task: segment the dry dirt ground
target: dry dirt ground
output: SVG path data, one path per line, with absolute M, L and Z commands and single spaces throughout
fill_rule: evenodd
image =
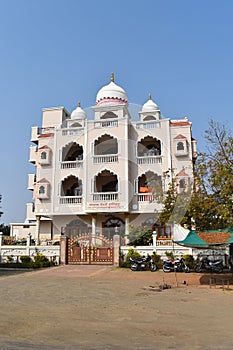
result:
M 89 350 L 100 349 L 133 349 L 137 350 L 160 349 L 182 349 L 220 350 L 233 349 L 233 290 L 232 279 L 229 289 L 222 288 L 221 281 L 219 285 L 210 287 L 209 282 L 210 275 L 196 274 L 153 272 L 133 272 L 128 269 L 121 269 L 108 266 L 61 266 L 37 271 L 8 273 L 0 271 L 1 304 L 0 321 L 0 350 L 19 349 L 57 350 L 64 349 L 85 349 Z M 170 289 L 159 291 L 158 285 L 171 285 Z M 224 278 L 233 277 L 229 274 L 222 274 Z

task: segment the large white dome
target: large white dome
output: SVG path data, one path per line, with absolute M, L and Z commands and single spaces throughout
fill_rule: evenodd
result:
M 156 103 L 152 100 L 151 95 L 149 95 L 149 97 L 148 101 L 144 104 L 142 108 L 142 112 L 152 112 L 159 111 L 159 109 Z
M 115 103 L 124 104 L 128 104 L 128 98 L 126 92 L 119 86 L 114 83 L 114 75 L 112 74 L 111 78 L 111 82 L 107 85 L 101 88 L 97 94 L 96 99 L 96 103 L 97 105 L 108 104 L 117 104 Z

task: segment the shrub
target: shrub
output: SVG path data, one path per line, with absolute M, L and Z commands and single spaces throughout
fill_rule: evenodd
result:
M 47 257 L 46 258 L 43 254 L 39 253 L 34 257 L 33 268 L 51 267 L 49 266 L 51 266 L 50 262 Z
M 30 264 L 31 260 L 30 256 L 26 255 L 22 255 L 20 258 L 20 259 L 23 265 L 24 264 Z
M 13 256 L 7 256 L 7 263 L 12 263 L 14 261 Z
M 151 258 L 152 256 L 152 261 L 154 262 L 158 269 L 161 269 L 163 264 L 162 259 L 161 261 L 161 257 L 160 255 L 155 253 L 154 251 L 152 255 Z
M 129 268 L 130 266 L 130 257 L 137 258 L 141 258 L 141 255 L 135 250 L 131 248 L 128 251 L 126 258 L 126 260 L 121 263 L 121 267 L 125 267 Z
M 195 265 L 195 261 L 193 256 L 190 254 L 185 254 L 184 256 L 183 254 L 183 258 L 184 260 L 186 265 L 191 269 L 193 269 Z
M 166 255 L 168 259 L 172 260 L 176 260 L 175 259 L 174 255 L 172 251 L 166 251 L 165 254 Z

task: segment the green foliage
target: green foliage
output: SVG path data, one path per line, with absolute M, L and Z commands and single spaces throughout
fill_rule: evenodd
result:
M 163 200 L 164 210 L 159 214 L 159 221 L 163 223 L 179 223 L 189 229 L 194 228 L 197 230 L 214 230 L 233 226 L 233 220 L 232 210 L 233 200 L 233 138 L 231 132 L 219 123 L 210 120 L 209 125 L 209 129 L 205 131 L 205 138 L 207 142 L 205 153 L 199 153 L 195 165 L 195 177 L 194 188 L 183 192 L 178 195 L 175 182 L 172 182 Z M 184 193 L 188 193 L 188 196 Z
M 29 255 L 24 255 L 20 257 L 20 259 L 23 265 L 24 264 L 29 264 L 31 261 L 31 259 Z
M 160 255 L 155 253 L 154 251 L 152 255 L 151 258 L 152 256 L 152 261 L 154 262 L 158 269 L 161 269 L 163 264 L 162 259 L 161 261 L 161 257 Z
M 153 242 L 152 233 L 153 233 L 151 229 L 150 230 L 147 226 L 141 227 L 143 226 L 136 226 L 138 227 L 131 226 L 130 228 L 129 237 L 129 241 L 130 241 L 129 245 L 138 246 L 147 246 L 152 244 Z
M 3 212 L 0 210 L 0 217 L 3 215 Z M 2 195 L 0 195 L 0 203 L 1 204 L 2 198 Z M 0 208 L 1 210 L 1 205 L 0 206 Z
M 7 263 L 9 263 L 13 262 L 14 258 L 13 260 L 13 256 L 7 256 Z
M 2 232 L 4 236 L 9 236 L 10 234 L 10 226 L 8 225 L 1 224 L 0 227 L 0 232 Z
M 165 254 L 166 255 L 168 259 L 172 260 L 176 260 L 175 259 L 174 255 L 172 251 L 166 251 Z
M 47 257 L 46 258 L 43 254 L 39 253 L 34 257 L 33 268 L 38 268 L 47 267 L 51 266 L 50 262 Z
M 186 265 L 191 269 L 193 269 L 195 265 L 195 261 L 194 257 L 190 254 L 185 254 L 184 256 L 183 254 L 183 258 L 184 260 Z
M 121 263 L 121 267 L 125 267 L 129 268 L 130 266 L 130 257 L 135 258 L 141 258 L 141 256 L 137 251 L 132 248 L 131 247 L 128 251 L 128 253 L 127 253 L 125 261 L 122 261 Z

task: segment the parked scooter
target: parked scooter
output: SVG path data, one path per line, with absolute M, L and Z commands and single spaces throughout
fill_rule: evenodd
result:
M 130 257 L 130 268 L 132 271 L 149 270 L 152 272 L 156 271 L 157 270 L 157 266 L 156 265 L 152 260 L 151 256 L 148 253 L 147 257 L 137 258 Z
M 221 259 L 220 259 L 213 261 L 209 259 L 207 258 L 209 257 L 201 257 L 199 261 L 195 267 L 195 272 L 201 272 L 205 271 L 210 272 L 221 273 L 223 270 L 223 263 Z
M 190 272 L 190 270 L 188 266 L 186 265 L 184 260 L 182 256 L 180 259 L 173 261 L 175 260 L 165 260 L 163 263 L 163 271 L 166 272 L 175 272 L 173 271 L 180 272 L 186 272 L 186 273 Z

